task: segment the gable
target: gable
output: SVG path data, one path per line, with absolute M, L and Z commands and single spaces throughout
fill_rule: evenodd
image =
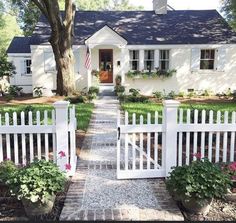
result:
M 85 44 L 93 47 L 97 45 L 111 45 L 122 46 L 127 45 L 127 41 L 117 33 L 109 27 L 106 24 L 105 26 L 96 32 L 85 41 Z

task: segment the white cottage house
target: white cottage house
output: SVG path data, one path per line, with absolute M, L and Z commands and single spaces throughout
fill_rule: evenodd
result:
M 167 0 L 153 0 L 153 11 L 76 11 L 74 29 L 75 34 L 73 46 L 75 58 L 75 65 L 76 85 L 79 90 L 93 86 L 93 78 L 91 70 L 99 70 L 100 86 L 114 86 L 116 75 L 122 75 L 122 82 L 126 87 L 126 91 L 130 88 L 139 88 L 144 95 L 151 95 L 153 91 L 162 91 L 164 88 L 166 92 L 174 91 L 203 90 L 208 89 L 218 93 L 230 88 L 236 90 L 236 34 L 216 10 L 168 10 Z M 50 26 L 42 15 L 31 37 L 14 37 L 7 51 L 9 59 L 15 64 L 17 71 L 15 76 L 11 78 L 11 84 L 23 87 L 24 91 L 30 93 L 34 87 L 43 86 L 49 90 L 56 90 L 56 68 L 52 49 L 48 41 L 50 34 Z M 167 78 L 148 76 L 148 71 L 153 71 L 157 68 L 162 71 L 177 70 L 172 76 Z M 86 50 L 88 45 L 90 47 L 92 67 L 89 71 L 85 66 Z M 146 78 L 136 76 L 131 78 L 126 74 L 130 71 L 134 72 L 141 71 L 147 73 Z

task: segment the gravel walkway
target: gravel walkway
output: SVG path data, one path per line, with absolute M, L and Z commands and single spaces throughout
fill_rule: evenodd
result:
M 119 108 L 119 104 L 115 97 L 109 96 L 102 96 L 100 99 L 95 101 L 95 108 L 80 156 L 78 160 L 77 171 L 73 179 L 73 184 L 70 186 L 62 213 L 59 220 L 183 220 L 183 216 L 176 205 L 167 192 L 163 181 L 156 179 L 128 180 L 116 180 L 116 134 L 117 111 Z

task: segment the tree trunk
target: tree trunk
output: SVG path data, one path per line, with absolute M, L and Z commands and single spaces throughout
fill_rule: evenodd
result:
M 72 47 L 73 27 L 75 12 L 76 9 L 74 3 L 73 5 L 72 0 L 65 0 L 65 14 L 63 20 L 59 7 L 58 0 L 32 0 L 38 7 L 46 17 L 51 27 L 51 37 L 49 41 L 52 47 L 55 59 L 57 71 L 57 94 L 66 96 L 72 94 L 75 90 L 74 64 L 74 57 Z

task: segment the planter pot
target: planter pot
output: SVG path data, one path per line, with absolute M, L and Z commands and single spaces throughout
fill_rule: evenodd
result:
M 212 200 L 213 199 L 202 199 L 190 198 L 188 199 L 182 199 L 182 204 L 187 211 L 191 213 L 197 214 L 201 214 L 206 215 L 209 211 L 211 206 Z
M 52 209 L 54 204 L 55 198 L 57 196 L 53 195 L 46 203 L 36 202 L 34 203 L 28 200 L 24 199 L 22 199 L 22 201 L 26 214 L 28 217 L 32 217 L 34 216 L 46 214 L 50 212 L 51 212 Z

